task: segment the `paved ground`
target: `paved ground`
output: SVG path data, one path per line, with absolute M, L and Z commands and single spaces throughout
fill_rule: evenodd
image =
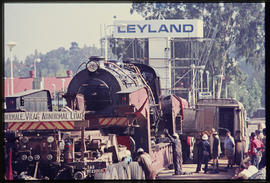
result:
M 206 174 L 202 171 L 198 173 L 195 173 L 197 164 L 183 164 L 183 168 L 184 172 L 189 172 L 192 174 L 188 175 L 173 175 L 174 171 L 174 170 L 165 169 L 162 171 L 157 175 L 157 179 L 177 180 L 200 180 L 205 179 L 205 180 L 209 179 L 214 180 L 227 180 L 232 178 L 234 174 L 234 169 L 235 171 L 236 166 L 227 170 L 226 169 L 227 164 L 227 160 L 222 160 L 219 160 L 219 165 L 221 172 L 220 170 L 219 174 L 214 174 L 210 171 Z M 210 161 L 208 167 L 211 168 L 212 168 L 212 161 Z M 202 165 L 202 168 L 204 168 L 204 165 Z

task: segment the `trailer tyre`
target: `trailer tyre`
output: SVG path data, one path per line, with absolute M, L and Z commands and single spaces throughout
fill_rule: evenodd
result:
M 145 179 L 145 175 L 142 169 L 142 167 L 137 163 L 139 162 L 130 162 L 129 167 L 130 167 L 131 175 L 131 179 L 134 180 L 132 179 L 139 180 L 143 180 Z

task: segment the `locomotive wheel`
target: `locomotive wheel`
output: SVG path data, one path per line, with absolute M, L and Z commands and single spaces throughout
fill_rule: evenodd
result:
M 139 162 L 130 162 L 129 166 L 130 168 L 131 173 L 131 177 L 132 181 L 133 179 L 140 180 L 145 179 L 145 175 L 141 167 L 138 163 Z

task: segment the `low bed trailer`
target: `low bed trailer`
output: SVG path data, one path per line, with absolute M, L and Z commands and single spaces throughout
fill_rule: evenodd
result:
M 73 179 L 77 180 L 90 179 L 145 179 L 144 173 L 137 162 L 132 162 L 128 163 L 123 161 L 128 155 L 128 150 L 132 152 L 133 160 L 136 156 L 135 148 L 144 147 L 150 155 L 152 159 L 152 163 L 155 168 L 156 173 L 172 164 L 172 149 L 170 143 L 156 142 L 161 140 L 151 135 L 149 110 L 149 105 L 143 101 L 144 115 L 134 112 L 134 108 L 122 108 L 122 114 L 124 109 L 126 114 L 119 117 L 99 117 L 80 111 L 74 111 L 70 109 L 62 112 L 19 112 L 5 113 L 5 135 L 6 175 L 7 175 L 12 175 L 13 179 L 47 179 L 51 180 L 58 179 Z M 166 120 L 167 126 L 166 128 L 170 127 L 170 131 L 174 131 L 179 128 L 181 120 L 180 113 L 180 103 L 173 95 L 167 102 L 171 103 L 171 111 L 165 114 L 171 116 L 169 120 Z M 131 124 L 135 119 L 138 125 L 130 135 L 114 133 L 115 129 Z M 119 122 L 119 126 L 112 125 L 110 124 Z M 7 176 L 7 180 L 12 178 Z

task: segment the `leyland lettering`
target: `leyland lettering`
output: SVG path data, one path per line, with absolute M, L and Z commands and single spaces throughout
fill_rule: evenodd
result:
M 171 25 L 161 24 L 159 27 L 155 28 L 150 24 L 142 24 L 144 25 L 136 24 L 129 24 L 125 27 L 121 26 L 118 26 L 117 29 L 118 33 L 163 33 L 161 32 L 168 33 L 181 33 L 181 32 L 185 33 L 189 33 L 193 32 L 194 28 L 192 24 L 169 24 Z

